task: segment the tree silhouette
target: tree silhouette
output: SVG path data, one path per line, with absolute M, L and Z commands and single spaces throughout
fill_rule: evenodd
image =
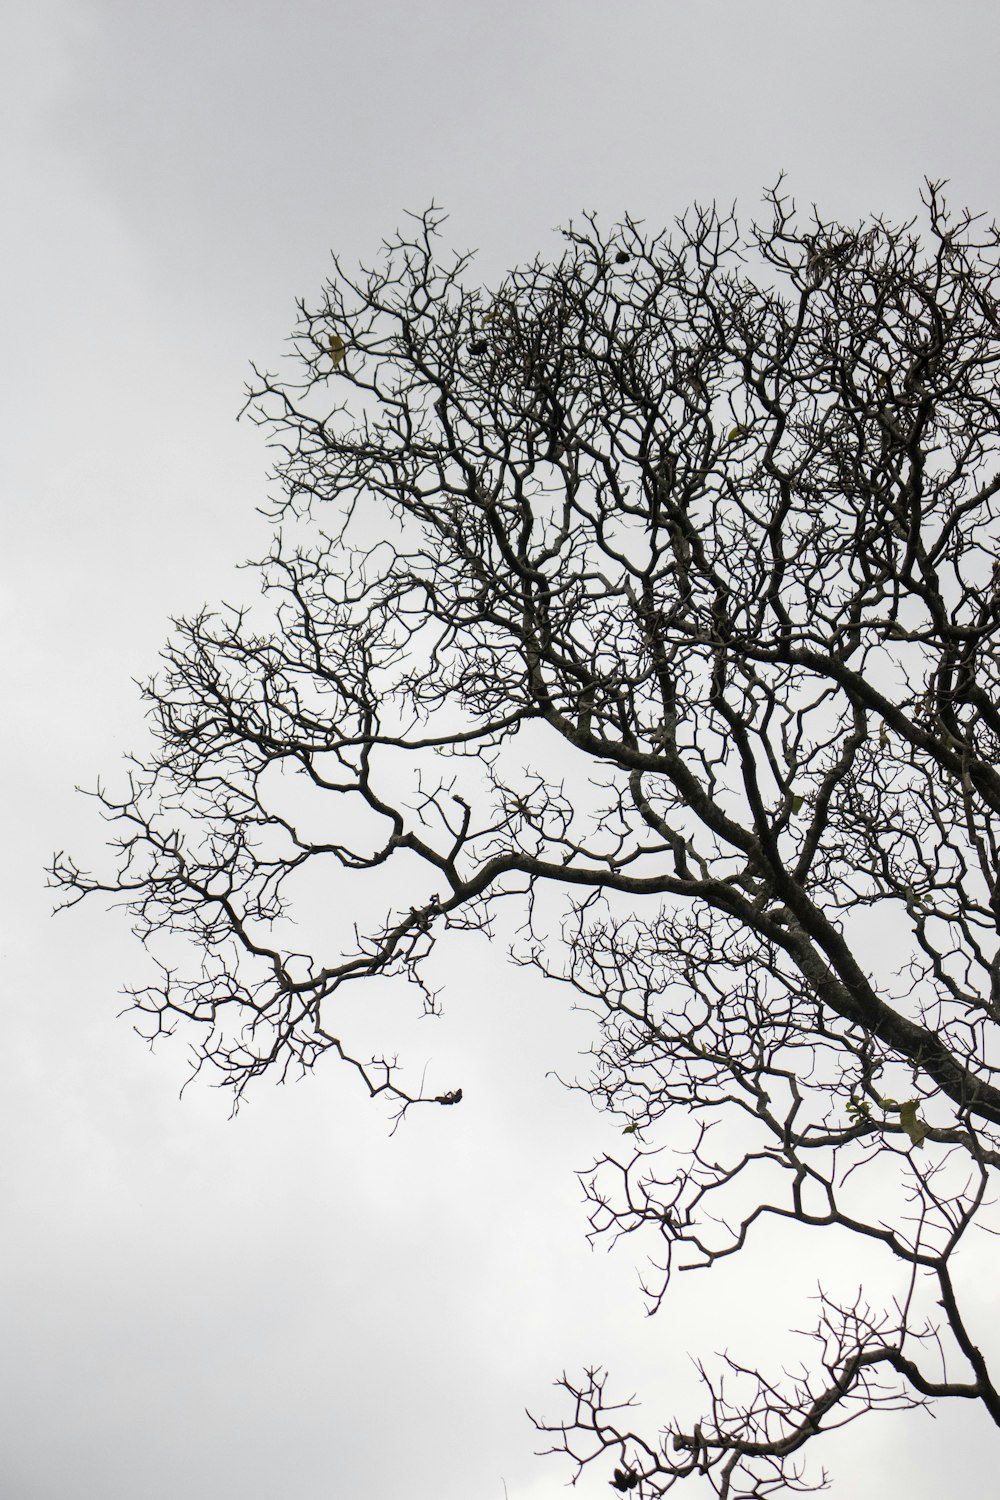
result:
M 882 1254 L 895 1281 L 884 1307 L 830 1292 L 822 1301 L 814 1359 L 792 1378 L 734 1359 L 710 1372 L 706 1415 L 644 1436 L 626 1427 L 598 1369 L 565 1381 L 569 1414 L 539 1427 L 580 1466 L 606 1459 L 613 1488 L 653 1497 L 698 1474 L 727 1498 L 815 1488 L 799 1458 L 816 1435 L 866 1412 L 965 1397 L 1000 1424 L 1000 1398 L 964 1314 L 953 1262 L 989 1203 L 999 1157 L 1000 605 L 997 498 L 1000 487 L 1000 233 L 926 189 L 922 227 L 802 221 L 779 183 L 759 224 L 698 208 L 660 236 L 629 220 L 605 234 L 591 216 L 566 232 L 562 257 L 513 272 L 491 293 L 466 282 L 470 258 L 438 258 L 436 210 L 386 246 L 378 267 L 350 276 L 339 263 L 316 309 L 300 305 L 291 375 L 256 373 L 248 409 L 273 435 L 282 487 L 259 611 L 220 610 L 179 621 L 160 676 L 146 687 L 158 743 L 121 798 L 98 792 L 117 833 L 117 873 L 94 878 L 60 855 L 53 870 L 68 905 L 97 890 L 124 897 L 143 940 L 169 939 L 159 982 L 131 996 L 151 1035 L 182 1025 L 237 1098 L 253 1078 L 340 1057 L 401 1115 L 418 1103 L 459 1104 L 462 1090 L 410 1091 L 392 1057 L 370 1059 L 341 1033 L 339 999 L 353 981 L 403 979 L 436 1007 L 425 960 L 454 930 L 492 933 L 502 904 L 520 914 L 516 957 L 562 983 L 596 1016 L 593 1074 L 577 1083 L 622 1123 L 631 1151 L 584 1174 L 594 1233 L 653 1237 L 649 1299 L 658 1307 L 676 1270 L 715 1265 L 784 1220 L 860 1236 Z M 322 890 L 344 892 L 342 930 L 315 906 Z

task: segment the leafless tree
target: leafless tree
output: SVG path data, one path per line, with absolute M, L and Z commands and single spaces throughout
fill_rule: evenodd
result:
M 495 931 L 501 902 L 521 914 L 515 956 L 567 985 L 596 1018 L 592 1076 L 579 1081 L 626 1131 L 628 1151 L 583 1173 L 595 1233 L 653 1237 L 648 1293 L 656 1308 L 676 1270 L 712 1266 L 783 1224 L 860 1236 L 889 1269 L 886 1302 L 830 1291 L 822 1303 L 813 1358 L 793 1377 L 731 1359 L 704 1372 L 708 1406 L 700 1421 L 633 1432 L 597 1370 L 571 1381 L 566 1416 L 539 1426 L 579 1466 L 604 1463 L 612 1487 L 650 1498 L 699 1475 L 722 1497 L 761 1496 L 822 1485 L 799 1466 L 811 1439 L 866 1412 L 962 1397 L 1000 1424 L 1000 1396 L 966 1317 L 953 1265 L 974 1224 L 985 1229 L 1000 1156 L 1000 846 L 1000 396 L 1000 233 L 927 189 L 920 221 L 845 226 L 798 214 L 779 184 L 756 225 L 697 209 L 660 236 L 629 220 L 606 234 L 590 216 L 566 232 L 562 258 L 513 272 L 489 294 L 468 281 L 469 257 L 439 257 L 434 210 L 357 276 L 336 267 L 318 307 L 300 306 L 291 376 L 256 375 L 248 407 L 277 445 L 281 531 L 263 563 L 261 606 L 182 619 L 149 694 L 158 747 L 120 798 L 98 793 L 117 831 L 117 873 L 93 878 L 63 855 L 53 868 L 68 905 L 97 890 L 124 898 L 145 941 L 179 934 L 201 957 L 192 971 L 160 957 L 162 980 L 131 997 L 151 1035 L 182 1024 L 237 1098 L 255 1076 L 310 1068 L 333 1052 L 402 1113 L 419 1103 L 457 1104 L 459 1088 L 408 1090 L 393 1058 L 370 1059 L 344 1037 L 342 996 L 354 980 L 404 979 L 436 1007 L 425 960 L 451 930 Z M 354 929 L 314 919 L 322 890 L 338 891 Z M 361 921 L 366 879 L 383 913 Z M 309 955 L 291 946 L 313 924 Z

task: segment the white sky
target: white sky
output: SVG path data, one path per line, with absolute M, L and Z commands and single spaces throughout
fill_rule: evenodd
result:
M 196 1083 L 178 1100 L 188 1066 L 182 1040 L 149 1054 L 116 1015 L 119 989 L 143 969 L 121 917 L 84 910 L 51 922 L 42 869 L 57 847 L 97 856 L 101 828 L 73 786 L 113 776 L 144 730 L 132 679 L 152 671 L 169 617 L 235 591 L 234 564 L 263 549 L 264 456 L 255 430 L 233 422 L 250 358 L 274 367 L 293 321 L 293 297 L 317 291 L 332 246 L 347 260 L 372 253 L 408 209 L 445 204 L 455 244 L 482 246 L 483 278 L 556 243 L 551 229 L 584 208 L 664 224 L 696 198 L 752 205 L 783 168 L 793 193 L 831 216 L 914 213 L 923 175 L 951 178 L 953 200 L 993 212 L 1000 202 L 995 114 L 999 27 L 995 4 L 914 0 L 525 0 L 347 4 L 342 0 L 22 0 L 4 13 L 0 103 L 6 226 L 2 254 L 4 623 L 2 1076 L 0 1494 L 7 1500 L 307 1500 L 360 1494 L 373 1500 L 502 1500 L 543 1500 L 570 1477 L 557 1463 L 536 1460 L 523 1406 L 555 1414 L 554 1378 L 587 1362 L 610 1363 L 624 1395 L 637 1387 L 694 1416 L 687 1352 L 782 1350 L 815 1277 L 807 1243 L 683 1287 L 659 1319 L 644 1322 L 629 1251 L 590 1254 L 574 1177 L 604 1140 L 600 1118 L 544 1076 L 587 1045 L 586 1022 L 565 1018 L 565 997 L 477 952 L 451 979 L 442 1023 L 399 1021 L 401 1051 L 466 1088 L 461 1110 L 422 1112 L 389 1141 L 384 1114 L 330 1068 L 308 1084 L 259 1093 L 233 1123 L 221 1096 Z M 823 1454 L 852 1500 L 982 1491 L 992 1439 L 984 1416 L 951 1410 L 939 1419 L 877 1419 Z M 997 1320 L 993 1277 L 981 1292 L 985 1318 Z M 603 1473 L 583 1493 L 607 1495 Z

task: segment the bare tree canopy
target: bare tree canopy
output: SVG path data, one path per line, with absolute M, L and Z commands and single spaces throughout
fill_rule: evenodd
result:
M 612 1488 L 650 1498 L 695 1475 L 729 1498 L 815 1488 L 801 1453 L 812 1438 L 865 1412 L 964 1397 L 1000 1424 L 1000 1397 L 964 1313 L 953 1261 L 975 1220 L 986 1226 L 1000 1158 L 1000 771 L 1000 395 L 1000 233 L 927 190 L 919 224 L 845 226 L 798 215 L 779 184 L 757 225 L 698 209 L 660 236 L 629 220 L 605 234 L 591 217 L 566 231 L 563 256 L 513 272 L 491 293 L 468 281 L 469 257 L 438 257 L 439 216 L 431 210 L 357 276 L 338 265 L 316 308 L 301 305 L 290 376 L 257 375 L 249 410 L 272 431 L 282 490 L 260 612 L 222 610 L 179 621 L 160 676 L 147 687 L 158 744 L 121 799 L 99 793 L 117 832 L 118 871 L 99 879 L 60 855 L 53 871 L 69 905 L 95 890 L 123 897 L 145 942 L 180 934 L 194 967 L 161 958 L 162 981 L 131 997 L 150 1035 L 181 1025 L 238 1098 L 251 1079 L 340 1057 L 402 1114 L 418 1103 L 459 1104 L 458 1079 L 410 1090 L 391 1056 L 371 1060 L 344 1032 L 342 998 L 356 980 L 405 980 L 436 1007 L 426 960 L 453 930 L 493 932 L 503 905 L 518 915 L 517 958 L 562 982 L 596 1018 L 592 1076 L 579 1082 L 625 1128 L 630 1154 L 584 1173 L 594 1231 L 652 1238 L 652 1305 L 678 1269 L 711 1266 L 785 1220 L 859 1236 L 882 1253 L 895 1279 L 885 1307 L 828 1295 L 816 1329 L 815 1359 L 793 1380 L 741 1362 L 705 1375 L 710 1397 L 703 1419 L 635 1433 L 605 1395 L 602 1371 L 566 1380 L 567 1414 L 540 1425 L 577 1464 L 604 1463 Z

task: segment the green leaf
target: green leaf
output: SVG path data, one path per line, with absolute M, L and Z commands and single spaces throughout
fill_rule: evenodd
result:
M 799 814 L 804 804 L 804 796 L 800 794 L 794 794 L 791 799 L 791 811 L 793 815 Z

